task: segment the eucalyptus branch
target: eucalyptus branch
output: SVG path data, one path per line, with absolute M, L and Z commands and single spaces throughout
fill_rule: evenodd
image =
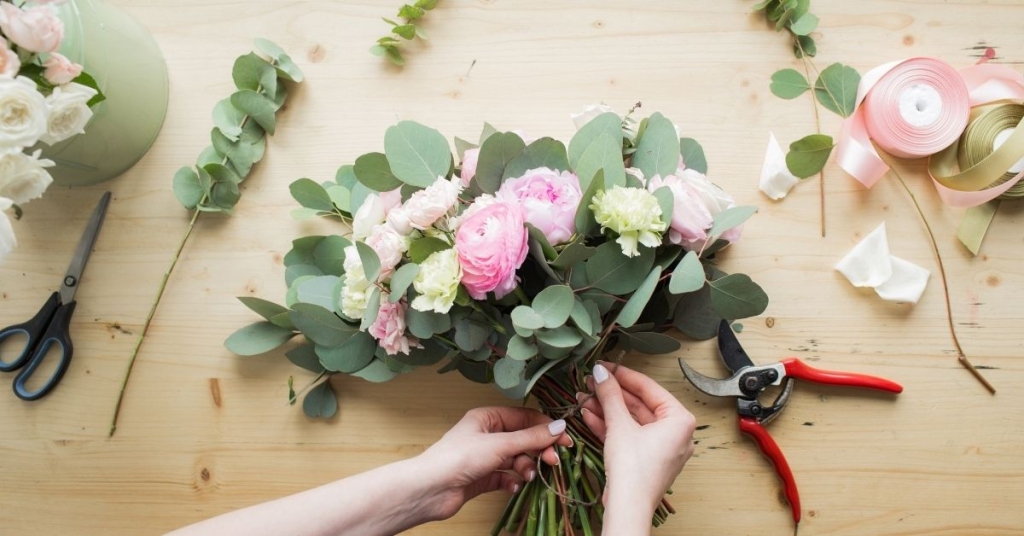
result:
M 283 81 L 302 82 L 302 72 L 276 44 L 263 39 L 256 39 L 255 46 L 265 57 L 252 53 L 237 58 L 232 70 L 232 76 L 238 91 L 229 98 L 218 103 L 213 113 L 216 126 L 211 133 L 212 145 L 203 151 L 197 161 L 196 168 L 183 167 L 174 176 L 173 187 L 175 195 L 184 206 L 193 211 L 190 221 L 163 277 L 129 360 L 114 409 L 108 436 L 113 436 L 129 379 L 141 348 L 173 272 L 202 212 L 224 212 L 229 214 L 240 198 L 239 184 L 250 174 L 253 165 L 261 159 L 265 150 L 265 134 L 273 134 L 276 121 L 275 115 L 285 101 L 287 90 Z
M 385 57 L 393 64 L 399 66 L 405 66 L 405 60 L 401 53 L 400 47 L 403 40 L 410 41 L 417 37 L 426 41 L 427 36 L 425 31 L 416 24 L 427 12 L 435 8 L 439 0 L 418 0 L 413 4 L 405 4 L 398 9 L 397 17 L 404 20 L 403 24 L 387 18 L 381 18 L 391 26 L 391 34 L 379 38 L 374 46 L 370 48 L 370 52 L 375 55 Z
M 996 394 L 996 389 L 969 360 L 962 348 L 957 335 L 953 318 L 948 282 L 941 255 L 931 227 L 917 199 L 895 167 L 886 162 L 911 200 L 925 228 L 931 247 L 936 259 L 942 284 L 947 321 L 950 334 L 957 356 L 958 362 L 963 366 L 992 394 Z

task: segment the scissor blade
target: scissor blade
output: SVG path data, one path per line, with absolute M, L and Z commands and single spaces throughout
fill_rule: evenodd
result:
M 724 397 L 728 396 L 735 397 L 743 397 L 745 396 L 739 388 L 739 382 L 736 375 L 730 378 L 724 380 L 707 377 L 693 369 L 682 359 L 678 359 L 679 364 L 686 378 L 699 390 L 709 395 L 713 396 Z
M 723 319 L 720 323 L 718 333 L 718 345 L 721 358 L 727 367 L 732 373 L 736 373 L 742 368 L 755 366 L 742 347 L 732 330 L 727 320 Z
M 111 198 L 111 192 L 106 192 L 102 197 L 93 212 L 79 242 L 61 287 L 60 292 L 61 301 L 66 304 L 73 300 L 76 291 L 82 274 L 103 222 L 105 214 Z

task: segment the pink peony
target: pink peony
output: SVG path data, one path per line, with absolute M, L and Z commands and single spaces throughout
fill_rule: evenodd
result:
M 381 264 L 381 270 L 378 280 L 387 280 L 402 259 L 402 255 L 408 250 L 410 243 L 409 237 L 398 233 L 391 226 L 381 224 L 374 227 L 364 241 L 377 255 Z
M 461 168 L 460 179 L 463 187 L 468 187 L 475 174 L 480 150 L 479 148 L 473 148 L 465 151 Z
M 43 64 L 45 68 L 44 76 L 51 84 L 58 85 L 63 85 L 69 83 L 81 74 L 83 69 L 81 65 L 74 63 L 64 56 L 56 52 L 51 54 Z
M 6 37 L 15 44 L 31 52 L 41 53 L 48 52 L 55 52 L 59 47 L 64 36 L 64 28 L 63 23 L 57 16 L 53 9 L 47 6 L 36 6 L 24 10 L 9 2 L 2 2 L 0 6 L 0 28 Z
M 567 171 L 559 172 L 546 168 L 529 169 L 522 177 L 508 180 L 503 183 L 497 194 L 498 198 L 516 199 L 523 209 L 525 220 L 543 233 L 550 244 L 555 245 L 567 242 L 575 232 L 575 215 L 582 196 L 577 176 Z
M 709 214 L 714 218 L 722 211 L 736 205 L 732 197 L 718 186 L 712 183 L 704 174 L 692 169 L 681 169 L 676 173 L 682 181 L 690 186 L 700 197 Z M 742 233 L 743 225 L 728 230 L 719 237 L 732 243 L 738 241 Z
M 0 38 L 0 76 L 3 76 L 12 78 L 16 77 L 21 65 L 18 55 L 8 47 L 5 39 Z
M 463 271 L 461 282 L 473 299 L 484 300 L 487 293 L 493 291 L 497 299 L 511 292 L 517 284 L 516 271 L 525 259 L 528 249 L 528 237 L 524 222 L 522 209 L 516 203 L 506 200 L 500 200 L 476 212 L 461 222 L 456 233 L 455 243 L 458 254 L 458 259 Z
M 400 352 L 407 355 L 410 353 L 410 346 L 419 346 L 418 339 L 405 335 L 407 305 L 402 301 L 395 303 L 391 303 L 382 295 L 381 304 L 376 318 L 368 331 L 370 335 L 379 341 L 381 347 L 390 355 L 394 355 Z
M 679 177 L 672 175 L 662 178 L 656 174 L 648 183 L 648 190 L 652 192 L 662 187 L 668 187 L 673 196 L 674 202 L 669 232 L 669 240 L 675 244 L 680 244 L 689 249 L 700 248 L 708 238 L 707 231 L 713 223 L 713 217 L 704 203 L 699 192 L 688 183 Z

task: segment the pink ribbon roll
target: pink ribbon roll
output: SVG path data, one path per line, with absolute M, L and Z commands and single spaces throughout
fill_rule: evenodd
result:
M 858 90 L 856 112 L 843 123 L 837 150 L 839 166 L 867 187 L 873 186 L 889 169 L 872 144 L 872 140 L 886 152 L 901 158 L 917 158 L 931 155 L 955 143 L 967 125 L 971 104 L 967 87 L 961 76 L 953 67 L 938 59 L 919 57 L 886 64 L 872 69 L 861 80 Z

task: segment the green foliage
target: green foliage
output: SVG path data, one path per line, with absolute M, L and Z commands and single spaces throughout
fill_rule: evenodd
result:
M 386 159 L 394 176 L 404 183 L 419 188 L 425 188 L 434 182 L 439 176 L 447 177 L 452 164 L 452 156 L 447 141 L 438 131 L 412 121 L 403 121 L 387 129 L 384 142 Z
M 772 75 L 770 87 L 771 92 L 778 97 L 789 100 L 798 97 L 811 88 L 805 76 L 794 69 L 788 68 L 777 71 Z
M 249 174 L 254 164 L 263 159 L 267 134 L 273 135 L 276 127 L 276 114 L 283 104 L 288 92 L 283 81 L 300 82 L 303 78 L 302 72 L 276 44 L 264 39 L 256 39 L 255 46 L 261 54 L 251 53 L 236 58 L 231 74 L 237 91 L 228 98 L 218 102 L 213 111 L 214 127 L 211 132 L 211 145 L 201 153 L 194 168 L 186 166 L 178 170 L 173 177 L 173 191 L 184 207 L 190 210 L 231 213 L 240 198 L 240 184 Z
M 790 149 L 786 156 L 786 164 L 791 173 L 800 178 L 807 178 L 820 172 L 826 164 L 834 146 L 833 139 L 829 136 L 821 134 L 812 134 L 794 142 L 790 145 Z
M 622 156 L 622 119 L 615 113 L 609 112 L 600 115 L 583 126 L 572 138 L 568 147 L 568 158 L 570 166 L 576 173 L 580 181 L 581 189 L 587 190 L 591 180 L 598 171 L 603 171 L 606 188 L 625 184 L 625 169 Z
M 496 192 L 505 174 L 506 167 L 518 156 L 523 152 L 526 146 L 522 139 L 514 133 L 508 132 L 504 133 L 496 133 L 490 136 L 481 144 L 475 176 L 473 181 L 483 192 L 492 194 Z
M 711 282 L 711 304 L 719 317 L 734 320 L 759 315 L 767 308 L 768 298 L 764 291 L 745 274 L 730 274 Z
M 336 395 L 328 379 L 322 382 L 308 392 L 303 402 L 303 410 L 306 415 L 311 418 L 319 418 L 328 419 L 334 416 L 337 410 L 338 405 Z
M 808 56 L 813 57 L 817 51 L 813 40 L 809 34 L 815 30 L 819 21 L 818 17 L 809 12 L 810 0 L 762 0 L 753 7 L 754 11 L 763 11 L 768 22 L 774 27 L 775 31 L 787 30 L 793 38 L 793 49 L 797 58 Z
M 678 263 L 672 273 L 669 283 L 668 289 L 673 294 L 683 294 L 699 290 L 705 284 L 705 276 L 704 271 L 696 252 L 690 251 L 683 257 L 682 261 Z
M 653 113 L 646 123 L 646 127 L 638 139 L 635 153 L 633 155 L 633 167 L 639 168 L 647 179 L 656 175 L 663 177 L 675 174 L 679 164 L 681 144 L 672 122 L 659 113 Z
M 391 34 L 378 39 L 375 45 L 370 48 L 370 52 L 375 55 L 385 57 L 393 64 L 397 66 L 404 66 L 405 62 L 400 49 L 402 40 L 411 40 L 416 37 L 427 40 L 426 32 L 416 25 L 426 12 L 432 10 L 436 7 L 438 0 L 418 0 L 413 4 L 404 4 L 398 10 L 397 17 L 404 19 L 405 23 L 400 23 L 387 18 L 381 19 L 391 26 Z
M 845 118 L 850 116 L 855 111 L 856 99 L 860 77 L 859 73 L 851 67 L 838 63 L 834 63 L 823 70 L 815 83 L 814 92 L 817 99 L 824 107 Z
M 703 174 L 707 174 L 708 167 L 705 154 L 701 145 L 695 140 L 691 138 L 680 138 L 680 152 L 686 168 L 695 170 Z
M 248 356 L 262 354 L 277 348 L 292 338 L 295 334 L 291 329 L 283 328 L 267 321 L 250 324 L 235 332 L 224 342 L 227 349 L 238 355 Z

